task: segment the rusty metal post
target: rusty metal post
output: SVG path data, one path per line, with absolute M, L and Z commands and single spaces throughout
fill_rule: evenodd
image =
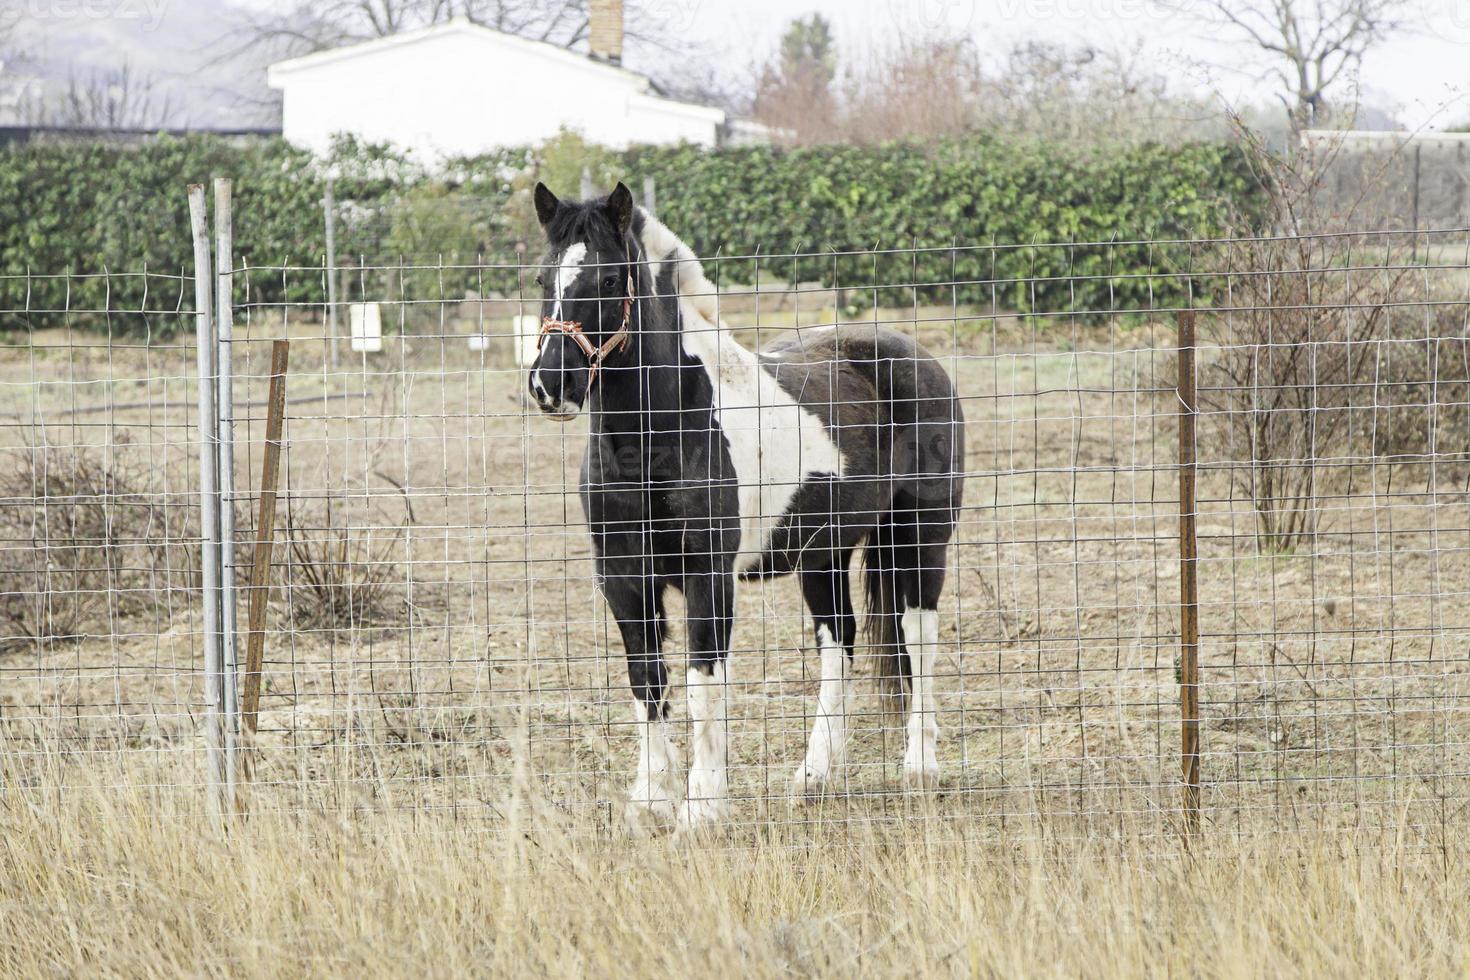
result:
M 1199 692 L 1199 619 L 1197 565 L 1198 559 L 1196 469 L 1196 432 L 1197 410 L 1195 312 L 1191 310 L 1179 313 L 1177 350 L 1179 413 L 1180 624 L 1180 659 L 1179 676 L 1182 742 L 1183 811 L 1186 836 L 1191 838 L 1199 832 L 1200 823 Z

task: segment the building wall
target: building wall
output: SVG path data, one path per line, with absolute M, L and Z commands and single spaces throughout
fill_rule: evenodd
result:
M 516 42 L 503 43 L 478 32 L 446 31 L 417 40 L 282 72 L 272 82 L 283 90 L 283 132 L 290 141 L 318 151 L 325 150 L 333 133 L 350 132 L 368 140 L 393 142 L 430 159 L 441 155 L 470 154 L 501 146 L 539 142 L 568 127 L 595 141 L 620 148 L 634 142 L 690 141 L 713 146 L 718 124 L 709 117 L 676 104 L 663 105 L 639 92 L 639 80 L 596 64 Z

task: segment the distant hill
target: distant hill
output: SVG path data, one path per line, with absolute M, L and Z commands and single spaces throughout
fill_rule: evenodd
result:
M 229 35 L 245 19 L 240 9 L 228 0 L 190 0 L 186 4 L 164 0 L 131 0 L 114 6 L 116 14 L 97 18 L 73 11 L 64 16 L 51 13 L 52 5 L 32 5 L 4 62 L 12 88 L 26 78 L 52 98 L 64 93 L 71 75 L 86 77 L 129 64 L 134 74 L 154 77 L 156 95 L 166 95 L 174 109 L 168 124 L 198 128 L 233 128 L 268 125 L 279 121 L 279 109 L 265 84 L 263 60 L 223 59 L 237 41 Z

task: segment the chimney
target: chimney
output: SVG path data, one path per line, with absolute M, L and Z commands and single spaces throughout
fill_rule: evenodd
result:
M 624 31 L 624 0 L 590 0 L 589 21 L 589 41 L 591 54 L 594 59 L 617 65 L 622 63 Z

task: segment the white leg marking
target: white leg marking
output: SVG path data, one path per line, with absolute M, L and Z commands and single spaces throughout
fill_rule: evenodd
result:
M 679 809 L 679 826 L 686 830 L 723 820 L 728 814 L 728 715 L 727 664 L 718 662 L 708 676 L 696 669 L 688 669 L 686 680 L 688 708 L 692 724 L 691 755 L 687 799 Z
M 790 796 L 796 800 L 819 796 L 831 790 L 840 780 L 845 766 L 847 742 L 847 709 L 851 693 L 851 672 L 846 651 L 826 626 L 818 626 L 817 634 L 820 651 L 822 676 L 816 715 L 804 763 L 796 769 L 791 781 Z
M 678 757 L 671 738 L 667 720 L 648 722 L 646 705 L 636 699 L 633 706 L 633 716 L 638 728 L 640 741 L 637 775 L 630 789 L 625 819 L 630 830 L 637 832 L 667 829 L 674 824 L 678 787 Z
M 912 608 L 904 610 L 902 621 L 906 650 L 909 655 L 912 671 L 903 773 L 904 785 L 911 789 L 926 790 L 937 788 L 939 777 L 936 746 L 938 730 L 933 685 L 933 675 L 938 649 L 938 614 L 936 610 Z

